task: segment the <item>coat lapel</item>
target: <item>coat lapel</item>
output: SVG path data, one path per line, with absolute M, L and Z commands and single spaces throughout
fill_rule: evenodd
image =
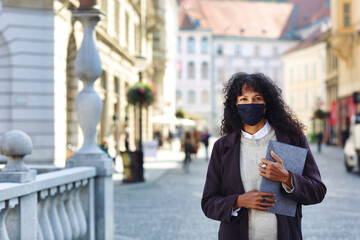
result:
M 224 147 L 228 149 L 224 155 L 222 157 L 222 161 L 226 169 L 229 169 L 229 176 L 227 176 L 230 180 L 231 188 L 233 189 L 234 193 L 238 193 L 240 194 L 244 193 L 244 189 L 240 173 L 240 162 L 239 164 L 240 156 L 240 135 L 235 133 L 231 133 L 224 144 Z

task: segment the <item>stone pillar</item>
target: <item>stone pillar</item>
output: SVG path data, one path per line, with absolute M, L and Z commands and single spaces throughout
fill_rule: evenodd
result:
M 101 18 L 101 13 L 96 6 L 96 1 L 80 1 L 80 5 L 79 9 L 73 11 L 73 17 L 82 23 L 84 32 L 84 37 L 76 58 L 75 65 L 75 73 L 83 83 L 84 86 L 82 90 L 77 96 L 75 100 L 75 109 L 78 121 L 83 133 L 84 141 L 82 146 L 66 163 L 66 167 L 87 166 L 94 166 L 97 170 L 97 175 L 95 179 L 95 231 L 96 239 L 104 239 L 113 240 L 114 198 L 114 193 L 112 175 L 113 171 L 112 160 L 95 144 L 96 127 L 100 120 L 102 109 L 102 102 L 98 94 L 94 89 L 94 81 L 99 78 L 102 72 L 102 65 L 98 50 L 96 46 L 95 27 L 98 22 Z

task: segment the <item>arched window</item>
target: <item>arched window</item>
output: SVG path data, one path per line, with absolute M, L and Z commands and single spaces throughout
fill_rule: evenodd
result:
M 191 90 L 189 90 L 187 94 L 187 103 L 190 104 L 194 104 L 196 101 L 196 95 L 195 91 Z
M 195 77 L 195 66 L 193 62 L 189 62 L 188 65 L 188 79 L 194 79 Z
M 207 90 L 203 90 L 201 96 L 201 103 L 204 104 L 208 104 L 209 102 L 209 94 Z
M 188 41 L 187 44 L 187 49 L 188 53 L 195 53 L 195 42 L 193 37 L 189 37 L 187 41 Z
M 208 52 L 208 39 L 207 37 L 203 37 L 201 41 L 201 53 L 203 54 L 207 54 Z
M 201 73 L 202 79 L 208 79 L 208 64 L 207 62 L 203 62 L 201 68 Z

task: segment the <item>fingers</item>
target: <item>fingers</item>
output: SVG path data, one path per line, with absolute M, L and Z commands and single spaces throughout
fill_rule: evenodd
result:
M 282 163 L 282 161 L 272 150 L 270 153 L 273 158 L 274 158 L 276 162 Z
M 269 192 L 259 192 L 259 196 L 264 197 L 275 197 L 276 194 Z
M 262 195 L 258 205 L 256 208 L 259 210 L 267 210 L 275 205 L 276 199 L 274 198 L 272 198 L 276 195 L 272 193 L 261 193 Z

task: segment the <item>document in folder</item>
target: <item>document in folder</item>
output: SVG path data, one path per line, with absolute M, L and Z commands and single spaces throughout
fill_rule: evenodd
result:
M 286 170 L 290 171 L 294 173 L 302 174 L 308 150 L 308 149 L 303 148 L 279 142 L 270 140 L 268 146 L 265 158 L 271 161 L 275 162 L 275 159 L 271 158 L 270 152 L 273 151 L 282 161 Z M 271 192 L 276 194 L 275 199 L 277 200 L 274 207 L 269 208 L 268 212 L 272 212 L 278 214 L 295 217 L 297 203 L 293 200 L 286 196 L 288 194 L 281 191 L 282 186 L 281 182 L 277 181 L 273 181 L 266 178 L 262 177 L 260 188 L 260 192 Z

